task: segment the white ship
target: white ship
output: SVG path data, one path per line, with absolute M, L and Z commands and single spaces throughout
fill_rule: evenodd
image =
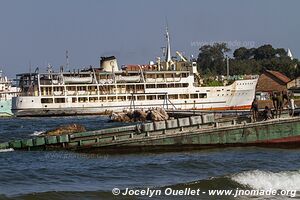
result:
M 231 85 L 214 87 L 203 87 L 199 81 L 200 77 L 197 71 L 196 62 L 189 61 L 177 51 L 180 60 L 171 59 L 169 35 L 167 31 L 167 37 L 166 58 L 162 61 L 159 57 L 156 63 L 150 62 L 150 65 L 128 65 L 119 70 L 115 57 L 102 57 L 99 68 L 92 68 L 75 72 L 54 72 L 50 70 L 46 73 L 28 73 L 18 74 L 17 77 L 22 94 L 17 97 L 13 98 L 13 104 L 12 111 L 18 116 L 72 115 L 87 114 L 104 114 L 112 111 L 116 112 L 128 109 L 146 109 L 156 107 L 164 107 L 170 109 L 191 109 L 214 110 L 246 110 L 250 108 L 255 95 L 255 90 L 257 78 L 235 81 Z
M 12 83 L 7 77 L 2 75 L 2 71 L 0 69 L 0 117 L 12 116 L 13 114 L 11 110 L 12 104 L 12 97 L 16 96 L 18 93 L 17 87 L 13 87 L 12 84 Z

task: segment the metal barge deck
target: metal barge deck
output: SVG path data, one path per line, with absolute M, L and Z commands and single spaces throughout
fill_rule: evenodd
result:
M 216 120 L 212 114 L 206 114 L 201 116 L 194 116 L 163 121 L 157 122 L 152 122 L 113 128 L 56 136 L 47 136 L 11 141 L 0 144 L 0 149 L 12 148 L 16 150 L 70 150 L 84 152 L 118 153 L 127 152 L 182 150 L 232 146 L 267 146 L 272 147 L 284 145 L 287 146 L 300 146 L 300 117 L 274 119 L 266 121 L 251 123 L 248 119 L 230 118 L 222 118 Z

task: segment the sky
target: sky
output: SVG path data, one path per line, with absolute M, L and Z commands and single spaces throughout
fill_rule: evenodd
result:
M 14 78 L 17 73 L 29 72 L 30 65 L 32 70 L 39 66 L 40 71 L 45 71 L 49 63 L 56 69 L 65 64 L 66 60 L 65 52 L 68 50 L 70 69 L 76 69 L 91 65 L 99 68 L 100 56 L 117 56 L 119 66 L 126 64 L 146 64 L 162 55 L 161 47 L 165 46 L 165 28 L 167 23 L 170 34 L 172 53 L 178 50 L 188 57 L 192 56 L 197 57 L 200 47 L 205 44 L 210 44 L 214 42 L 227 42 L 232 54 L 234 49 L 243 46 L 248 48 L 257 47 L 266 44 L 271 44 L 277 48 L 290 48 L 294 57 L 300 58 L 300 1 L 294 0 L 194 0 L 0 0 L 0 67 L 5 75 Z

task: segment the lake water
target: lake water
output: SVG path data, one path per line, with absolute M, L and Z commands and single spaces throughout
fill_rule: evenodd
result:
M 206 192 L 196 196 L 178 196 L 158 195 L 150 198 L 153 199 L 286 199 L 290 197 L 279 195 L 253 196 L 208 196 L 208 190 L 220 189 L 234 190 L 238 189 L 251 190 L 266 190 L 270 189 L 281 190 L 300 190 L 300 149 L 279 149 L 251 147 L 244 148 L 226 148 L 209 150 L 159 153 L 143 153 L 114 155 L 96 154 L 87 154 L 63 151 L 34 151 L 30 152 L 22 151 L 0 152 L 0 199 L 127 199 L 149 199 L 149 197 L 141 195 L 137 196 L 116 196 L 111 193 L 113 188 L 119 188 L 123 193 L 128 189 L 141 190 L 148 189 L 165 191 L 169 188 L 173 190 L 198 189 Z M 0 142 L 16 139 L 32 137 L 43 131 L 51 129 L 63 124 L 77 123 L 86 126 L 87 130 L 92 130 L 119 125 L 114 123 L 109 123 L 107 117 L 92 116 L 86 117 L 79 117 L 12 118 L 0 118 Z M 300 198 L 297 196 L 292 199 Z

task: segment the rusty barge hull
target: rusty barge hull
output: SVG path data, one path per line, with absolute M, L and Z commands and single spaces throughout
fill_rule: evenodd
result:
M 169 151 L 192 150 L 231 147 L 243 147 L 252 146 L 276 148 L 274 147 L 285 148 L 294 148 L 300 147 L 300 119 L 294 120 L 288 119 L 282 120 L 274 120 L 267 122 L 254 123 L 232 126 L 228 126 L 216 128 L 215 126 L 210 127 L 208 126 L 200 130 L 195 129 L 193 132 L 188 128 L 186 131 L 181 129 L 176 130 L 172 133 L 161 133 L 161 135 L 153 136 L 148 134 L 147 138 L 136 139 L 129 142 L 114 142 L 110 145 L 105 145 L 97 144 L 89 146 L 84 146 L 78 149 L 85 152 L 95 151 L 100 152 L 109 152 L 113 153 L 126 152 L 146 152 Z
M 86 152 L 95 152 L 112 153 L 133 152 L 160 151 L 171 151 L 212 148 L 219 147 L 246 146 L 285 147 L 300 147 L 300 117 L 277 119 L 253 123 L 249 123 L 245 121 L 239 121 L 235 119 L 227 119 L 215 120 L 212 115 L 194 116 L 164 121 L 119 127 L 66 135 L 40 137 L 13 141 L 0 144 L 0 148 L 11 148 L 23 150 L 68 150 Z

